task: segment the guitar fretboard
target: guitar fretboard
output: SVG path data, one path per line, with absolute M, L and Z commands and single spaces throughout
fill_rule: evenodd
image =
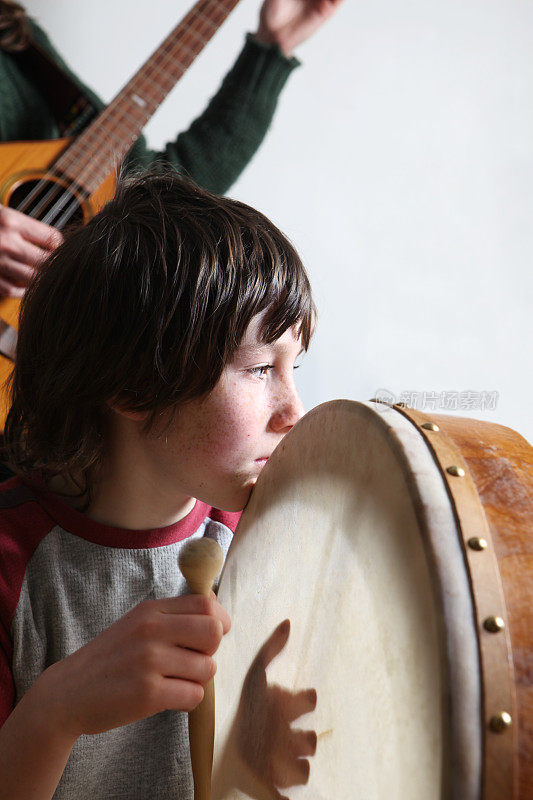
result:
M 94 192 L 121 162 L 153 114 L 186 70 L 237 4 L 238 0 L 200 0 L 196 4 L 112 101 L 56 162 L 54 167 L 89 195 Z

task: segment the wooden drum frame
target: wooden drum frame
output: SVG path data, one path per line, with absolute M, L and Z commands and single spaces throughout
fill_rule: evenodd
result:
M 212 800 L 280 798 L 288 791 L 292 800 L 526 800 L 533 795 L 533 450 L 520 435 L 501 425 L 448 416 L 426 415 L 406 408 L 370 402 L 331 401 L 312 410 L 288 434 L 265 466 L 237 529 L 220 581 L 219 598 L 232 617 L 232 628 L 217 653 L 215 738 Z M 303 714 L 306 732 L 293 732 L 303 749 L 295 763 L 300 772 L 285 779 L 274 762 L 286 759 L 290 744 L 273 756 L 285 740 L 277 731 L 282 717 L 286 727 Z M 260 707 L 267 697 L 280 703 L 278 711 L 265 716 Z M 253 743 L 253 719 L 262 717 L 259 734 Z M 316 709 L 302 701 L 316 690 Z M 290 713 L 291 703 L 298 703 L 299 713 Z

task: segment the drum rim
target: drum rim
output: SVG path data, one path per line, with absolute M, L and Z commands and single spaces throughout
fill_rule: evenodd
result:
M 441 586 L 446 583 L 445 577 L 439 571 L 434 556 L 437 543 L 432 540 L 429 521 L 424 511 L 430 489 L 421 482 L 420 477 L 413 474 L 408 454 L 414 449 L 427 464 L 431 464 L 431 491 L 438 491 L 442 501 L 449 510 L 449 525 L 454 534 L 450 538 L 456 551 L 456 556 L 463 567 L 460 592 L 463 604 L 470 609 L 471 615 L 467 646 L 462 640 L 457 641 L 458 631 L 450 614 L 446 615 L 442 606 L 442 592 L 437 598 L 437 610 L 444 621 L 443 644 L 445 680 L 451 681 L 458 668 L 456 663 L 457 653 L 465 658 L 465 651 L 469 650 L 468 663 L 464 669 L 470 672 L 473 686 L 469 687 L 472 696 L 470 703 L 452 698 L 445 715 L 449 732 L 445 738 L 449 745 L 449 751 L 443 754 L 448 763 L 446 769 L 442 766 L 447 781 L 442 790 L 442 796 L 462 800 L 479 800 L 481 789 L 483 729 L 482 722 L 482 690 L 479 663 L 479 651 L 474 607 L 462 545 L 450 498 L 427 443 L 419 430 L 396 409 L 376 403 L 359 403 L 347 400 L 338 400 L 322 404 L 311 410 L 295 427 L 295 431 L 303 424 L 308 424 L 316 416 L 328 411 L 350 410 L 365 415 L 386 437 L 401 465 L 409 490 L 413 506 L 428 555 L 428 568 L 431 574 L 436 574 Z M 459 733 L 462 727 L 461 720 L 466 718 L 475 731 L 475 743 L 469 742 L 470 756 L 467 766 L 458 764 L 465 747 Z M 290 441 L 292 431 L 285 439 L 283 445 Z M 224 581 L 224 570 L 221 577 L 221 586 Z
M 476 630 L 482 678 L 483 773 L 483 800 L 500 800 L 504 797 L 514 798 L 517 782 L 517 706 L 513 656 L 505 597 L 491 530 L 467 463 L 460 451 L 442 427 L 445 417 L 439 415 L 440 426 L 435 424 L 428 415 L 405 406 L 394 406 L 422 435 L 440 470 L 442 478 L 455 510 L 458 529 L 467 566 L 476 618 Z
M 428 558 L 428 567 L 439 585 L 434 598 L 441 613 L 442 652 L 444 659 L 445 680 L 450 689 L 444 714 L 448 752 L 444 754 L 447 764 L 443 771 L 442 797 L 451 800 L 477 800 L 481 797 L 483 780 L 483 734 L 482 717 L 483 693 L 478 636 L 475 615 L 475 608 L 462 541 L 453 504 L 439 468 L 425 438 L 415 424 L 397 408 L 386 404 L 370 401 L 361 405 L 373 418 L 376 414 L 384 426 L 404 472 Z M 448 507 L 449 515 L 445 534 L 433 524 L 431 517 L 436 496 L 440 496 L 441 508 Z M 415 452 L 418 459 L 416 473 L 413 468 Z M 425 463 L 427 472 L 422 472 L 421 465 Z M 454 564 L 455 572 L 449 570 L 450 563 Z M 469 681 L 467 690 L 465 680 Z

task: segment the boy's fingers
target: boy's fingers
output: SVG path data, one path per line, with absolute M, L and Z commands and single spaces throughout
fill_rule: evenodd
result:
M 193 650 L 212 655 L 217 649 L 224 633 L 221 621 L 215 617 L 195 614 L 196 615 L 167 615 L 162 619 L 165 641 L 174 646 Z
M 316 753 L 317 743 L 317 735 L 315 731 L 291 730 L 290 741 L 290 748 L 295 757 L 312 756 Z
M 183 680 L 179 678 L 164 677 L 162 685 L 164 699 L 163 708 L 166 710 L 176 709 L 174 710 L 192 711 L 202 701 L 204 694 L 203 688 L 199 683 Z
M 169 648 L 165 651 L 161 668 L 161 673 L 166 677 L 182 679 L 204 685 L 216 674 L 216 662 L 209 656 L 189 649 L 175 648 Z
M 315 710 L 317 702 L 317 693 L 315 689 L 308 689 L 293 694 L 288 692 L 285 699 L 286 707 L 286 718 L 290 723 L 299 717 Z
M 304 785 L 309 782 L 310 770 L 310 764 L 308 760 L 304 758 L 289 758 L 287 757 L 283 763 L 275 766 L 274 771 L 274 783 L 281 788 L 286 788 L 298 785 Z
M 230 630 L 231 622 L 229 615 L 212 594 L 211 596 L 207 597 L 200 595 L 185 595 L 153 601 L 156 604 L 157 610 L 167 614 L 196 614 L 213 616 L 221 621 L 224 634 Z
M 290 632 L 290 621 L 287 619 L 280 623 L 260 649 L 254 660 L 250 669 L 251 672 L 258 668 L 265 670 L 271 662 L 284 648 L 288 640 Z

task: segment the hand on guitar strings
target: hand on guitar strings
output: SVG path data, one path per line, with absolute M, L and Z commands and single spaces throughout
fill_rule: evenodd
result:
M 259 25 L 255 38 L 266 43 L 278 43 L 284 55 L 291 57 L 294 49 L 313 35 L 334 13 L 344 0 L 265 0 L 261 9 Z
M 54 228 L 47 225 L 12 208 L 0 205 L 0 297 L 21 297 L 36 271 L 43 262 L 63 240 L 61 233 Z

